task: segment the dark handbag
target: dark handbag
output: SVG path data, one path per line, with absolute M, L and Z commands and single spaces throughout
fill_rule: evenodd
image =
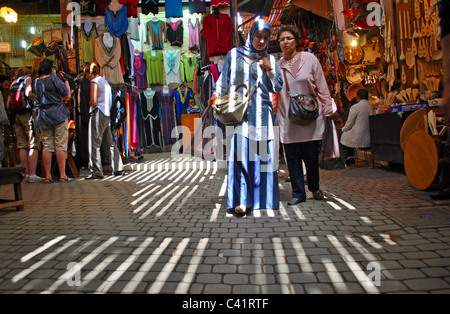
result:
M 317 98 L 315 95 L 303 95 L 299 94 L 291 96 L 290 93 L 290 89 L 286 77 L 285 70 L 283 70 L 286 85 L 288 93 L 290 97 L 289 112 L 288 114 L 290 121 L 298 125 L 304 126 L 309 124 L 313 121 L 316 120 L 319 114 L 319 110 Z

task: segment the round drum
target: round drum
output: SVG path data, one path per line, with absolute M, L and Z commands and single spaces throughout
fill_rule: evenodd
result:
M 425 190 L 430 187 L 436 177 L 438 170 L 438 152 L 434 140 L 427 132 L 421 131 L 415 131 L 408 139 L 404 152 L 404 169 L 409 182 L 415 188 L 419 190 Z

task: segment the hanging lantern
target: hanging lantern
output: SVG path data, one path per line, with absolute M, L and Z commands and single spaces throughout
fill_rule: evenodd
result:
M 362 10 L 363 9 L 359 7 L 357 8 L 352 8 L 342 11 L 341 14 L 342 14 L 348 18 L 351 19 L 355 18 Z
M 5 7 L 0 8 L 0 17 L 4 18 L 6 22 L 10 23 L 11 22 L 16 23 L 17 21 L 18 14 L 12 9 L 8 7 L 5 6 Z

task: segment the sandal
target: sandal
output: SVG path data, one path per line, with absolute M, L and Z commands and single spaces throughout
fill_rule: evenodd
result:
M 73 182 L 73 179 L 70 179 L 70 178 L 66 176 L 65 178 L 60 178 L 60 180 L 58 181 L 66 183 L 69 182 Z
M 53 182 L 52 178 L 45 178 L 43 182 L 45 184 L 49 184 L 53 183 Z

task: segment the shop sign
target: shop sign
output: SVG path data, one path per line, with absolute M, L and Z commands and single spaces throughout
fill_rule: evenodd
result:
M 12 47 L 10 42 L 0 42 L 0 53 L 11 53 L 12 51 Z

